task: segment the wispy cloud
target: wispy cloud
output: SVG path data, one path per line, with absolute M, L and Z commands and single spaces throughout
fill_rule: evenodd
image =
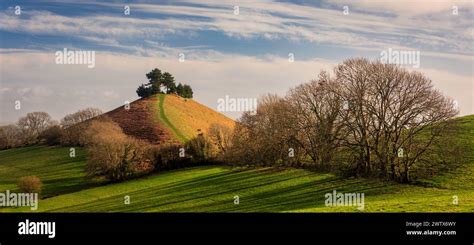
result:
M 350 13 L 344 16 L 342 7 L 346 2 L 337 0 L 305 5 L 270 0 L 242 1 L 181 0 L 160 4 L 127 3 L 131 8 L 131 16 L 123 16 L 124 3 L 110 3 L 54 1 L 56 8 L 50 9 L 39 4 L 23 10 L 22 16 L 16 16 L 11 8 L 0 12 L 0 31 L 6 35 L 13 34 L 39 40 L 44 37 L 45 42 L 35 45 L 16 45 L 17 39 L 10 46 L 0 46 L 0 95 L 0 121 L 11 121 L 29 111 L 38 110 L 49 111 L 56 119 L 80 108 L 95 106 L 107 110 L 136 99 L 135 88 L 145 80 L 144 74 L 155 67 L 168 71 L 176 76 L 177 81 L 191 84 L 195 90 L 197 99 L 210 107 L 215 107 L 218 98 L 228 95 L 235 97 L 255 97 L 268 92 L 283 94 L 291 87 L 314 78 L 321 69 L 329 70 L 341 60 L 313 52 L 312 47 L 335 48 L 336 52 L 343 53 L 342 57 L 351 57 L 350 51 L 362 52 L 367 57 L 372 58 L 386 48 L 420 50 L 422 57 L 422 71 L 433 80 L 437 88 L 459 102 L 462 114 L 474 113 L 472 69 L 474 50 L 472 43 L 474 32 L 472 25 L 474 8 L 471 3 L 446 1 L 426 6 L 426 2 L 386 1 L 349 1 Z M 79 49 L 93 47 L 96 52 L 96 68 L 90 70 L 84 66 L 60 66 L 54 64 L 54 51 L 64 48 Z M 303 52 L 312 54 L 302 58 L 298 56 L 295 63 L 288 63 L 287 50 L 296 49 L 304 44 Z M 212 39 L 217 32 L 222 39 L 212 45 L 205 42 L 194 42 L 204 37 Z M 23 111 L 17 111 L 12 108 L 15 100 L 24 101 Z M 62 7 L 75 8 L 76 13 L 57 11 Z M 459 7 L 459 16 L 451 15 L 453 4 Z M 271 47 L 258 55 L 252 52 L 260 47 Z M 178 62 L 179 53 L 186 54 L 186 62 Z M 239 15 L 234 14 L 235 5 L 239 6 Z M 241 45 L 230 51 L 229 47 L 234 44 Z M 284 42 L 284 48 L 274 44 Z M 239 114 L 228 114 L 235 118 Z
M 12 121 L 19 116 L 30 111 L 40 110 L 49 112 L 58 119 L 66 114 L 82 108 L 92 106 L 107 110 L 120 106 L 127 100 L 132 101 L 136 99 L 135 88 L 146 80 L 144 74 L 154 68 L 158 67 L 175 75 L 177 81 L 191 84 L 195 91 L 195 98 L 213 109 L 217 108 L 217 100 L 227 95 L 234 97 L 257 97 L 266 93 L 274 93 L 283 95 L 292 87 L 315 78 L 321 70 L 331 71 L 337 61 L 319 59 L 296 61 L 292 63 L 282 57 L 270 56 L 261 58 L 239 55 L 230 55 L 216 52 L 212 53 L 195 53 L 194 58 L 182 62 L 164 57 L 150 57 L 102 52 L 97 54 L 96 68 L 92 69 L 82 66 L 59 66 L 54 64 L 54 53 L 50 52 L 34 53 L 10 53 L 0 56 L 0 63 L 5 64 L 2 73 L 2 81 L 16 80 L 15 83 L 2 82 L 0 113 L 3 117 L 1 121 Z M 461 75 L 435 69 L 419 69 L 433 80 L 437 88 L 459 102 L 462 114 L 473 114 L 472 95 L 472 78 L 468 75 Z M 14 103 L 17 99 L 24 102 L 23 111 L 14 111 Z M 226 115 L 235 118 L 241 113 L 229 113 Z M 24 72 L 25 67 L 29 67 L 28 72 Z
M 21 18 L 7 12 L 0 13 L 0 30 L 40 34 L 72 36 L 100 44 L 119 48 L 125 46 L 145 47 L 147 42 L 136 42 L 124 44 L 124 40 L 136 39 L 145 40 L 166 39 L 166 36 L 188 36 L 203 31 L 215 31 L 223 33 L 230 37 L 247 39 L 254 38 L 300 40 L 356 48 L 382 49 L 388 46 L 395 47 L 420 49 L 435 54 L 455 54 L 459 56 L 473 56 L 472 37 L 473 6 L 462 2 L 457 5 L 462 14 L 455 16 L 451 14 L 451 7 L 455 3 L 445 2 L 428 8 L 417 2 L 379 1 L 369 4 L 365 1 L 354 1 L 350 3 L 356 8 L 347 15 L 343 15 L 342 8 L 324 8 L 269 1 L 256 1 L 229 2 L 207 1 L 178 1 L 179 5 L 147 4 L 130 4 L 132 13 L 129 17 L 122 14 L 124 4 L 108 3 L 89 3 L 115 9 L 116 14 L 104 13 L 69 17 L 45 11 L 25 11 L 25 16 Z M 398 15 L 384 15 L 366 13 L 373 9 L 390 10 Z M 239 15 L 234 14 L 234 4 L 239 6 Z M 411 9 L 411 15 L 401 15 Z M 334 4 L 339 4 L 339 1 L 330 1 Z M 428 20 L 426 15 L 419 14 L 430 14 Z

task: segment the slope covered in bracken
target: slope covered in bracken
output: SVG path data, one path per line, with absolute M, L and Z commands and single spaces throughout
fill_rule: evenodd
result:
M 125 134 L 138 139 L 144 140 L 152 144 L 175 143 L 183 143 L 192 138 L 201 132 L 206 133 L 213 123 L 221 124 L 233 128 L 235 123 L 233 120 L 191 99 L 186 99 L 176 95 L 166 95 L 162 94 L 137 100 L 131 103 L 127 110 L 124 105 L 104 114 L 109 117 L 121 127 Z

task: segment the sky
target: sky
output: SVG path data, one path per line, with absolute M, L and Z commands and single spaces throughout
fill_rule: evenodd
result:
M 474 59 L 474 1 L 425 0 L 357 1 L 323 0 L 319 1 L 229 0 L 123 1 L 0 1 L 0 124 L 12 123 L 31 111 L 47 111 L 56 121 L 68 114 L 87 107 L 95 107 L 108 111 L 138 98 L 134 89 L 146 81 L 145 74 L 154 68 L 172 73 L 177 81 L 193 86 L 195 100 L 216 110 L 220 98 L 257 98 L 269 92 L 284 96 L 289 89 L 315 78 L 321 70 L 331 71 L 336 65 L 349 58 L 364 57 L 374 61 L 380 58 L 382 52 L 390 50 L 418 51 L 420 55 L 420 67 L 406 65 L 406 69 L 420 71 L 432 80 L 435 88 L 457 101 L 461 115 L 474 114 Z M 95 51 L 95 66 L 91 68 L 82 64 L 56 64 L 56 52 L 65 50 Z M 223 112 L 230 117 L 236 119 L 243 112 Z

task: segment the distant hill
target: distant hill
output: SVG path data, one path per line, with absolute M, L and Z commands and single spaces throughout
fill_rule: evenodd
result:
M 211 124 L 216 123 L 224 125 L 233 128 L 235 124 L 233 120 L 199 103 L 192 99 L 186 99 L 176 95 L 170 95 L 161 94 L 137 100 L 130 104 L 130 108 L 127 111 L 124 106 L 119 107 L 105 114 L 118 124 L 127 135 L 147 141 L 153 144 L 172 143 L 184 143 L 195 136 L 200 132 L 207 133 Z

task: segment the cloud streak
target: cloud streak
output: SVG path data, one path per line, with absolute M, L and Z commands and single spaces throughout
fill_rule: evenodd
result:
M 207 1 L 178 1 L 179 5 L 147 4 L 130 4 L 132 15 L 127 17 L 122 14 L 124 4 L 108 3 L 89 3 L 116 10 L 115 14 L 107 13 L 76 16 L 65 16 L 45 11 L 25 11 L 25 17 L 20 18 L 9 12 L 0 13 L 1 22 L 0 30 L 24 33 L 72 36 L 107 46 L 128 49 L 147 47 L 145 42 L 123 43 L 131 38 L 154 41 L 158 39 L 165 40 L 168 35 L 179 36 L 197 35 L 203 31 L 214 31 L 223 33 L 229 37 L 249 39 L 253 38 L 298 40 L 357 48 L 379 50 L 388 47 L 413 48 L 441 55 L 455 55 L 466 58 L 472 57 L 473 52 L 472 41 L 473 36 L 472 23 L 473 5 L 459 4 L 462 14 L 458 16 L 451 15 L 451 4 L 436 4 L 431 7 L 418 8 L 419 3 L 403 4 L 390 1 L 368 5 L 365 1 L 354 1 L 355 10 L 344 16 L 341 8 L 322 8 L 270 1 L 247 1 L 239 2 L 239 15 L 233 13 L 235 2 Z M 384 16 L 366 13 L 376 8 L 390 9 L 395 13 L 403 13 L 407 9 L 415 9 L 424 14 L 429 13 L 433 15 L 416 15 L 414 10 L 407 15 Z M 331 4 L 340 4 L 337 0 Z M 359 12 L 363 8 L 367 12 Z
M 146 80 L 144 74 L 156 67 L 174 74 L 177 81 L 191 84 L 195 90 L 195 98 L 202 103 L 216 110 L 218 99 L 227 96 L 233 97 L 256 98 L 267 93 L 285 94 L 290 88 L 315 78 L 322 69 L 330 71 L 338 62 L 330 60 L 315 59 L 311 60 L 297 60 L 293 63 L 288 62 L 288 59 L 272 56 L 261 58 L 239 55 L 230 55 L 219 53 L 194 55 L 195 59 L 189 59 L 182 63 L 177 60 L 164 57 L 146 57 L 102 52 L 97 54 L 96 66 L 93 70 L 81 65 L 63 66 L 55 65 L 53 61 L 55 57 L 53 52 L 39 52 L 7 53 L 0 57 L 0 63 L 5 64 L 2 68 L 0 106 L 1 121 L 12 121 L 30 111 L 47 111 L 56 119 L 82 108 L 93 106 L 98 107 L 106 111 L 122 105 L 126 100 L 131 101 L 136 100 L 135 88 Z M 462 115 L 474 113 L 472 106 L 472 80 L 470 76 L 464 76 L 443 71 L 430 69 L 420 69 L 424 73 L 434 81 L 435 87 L 459 102 Z M 14 103 L 17 99 L 23 102 L 23 109 L 19 111 L 14 110 Z M 241 113 L 227 113 L 229 117 L 237 118 Z M 14 79 L 15 83 L 8 83 Z M 38 60 L 43 65 L 38 65 Z M 28 72 L 23 71 L 28 67 Z

